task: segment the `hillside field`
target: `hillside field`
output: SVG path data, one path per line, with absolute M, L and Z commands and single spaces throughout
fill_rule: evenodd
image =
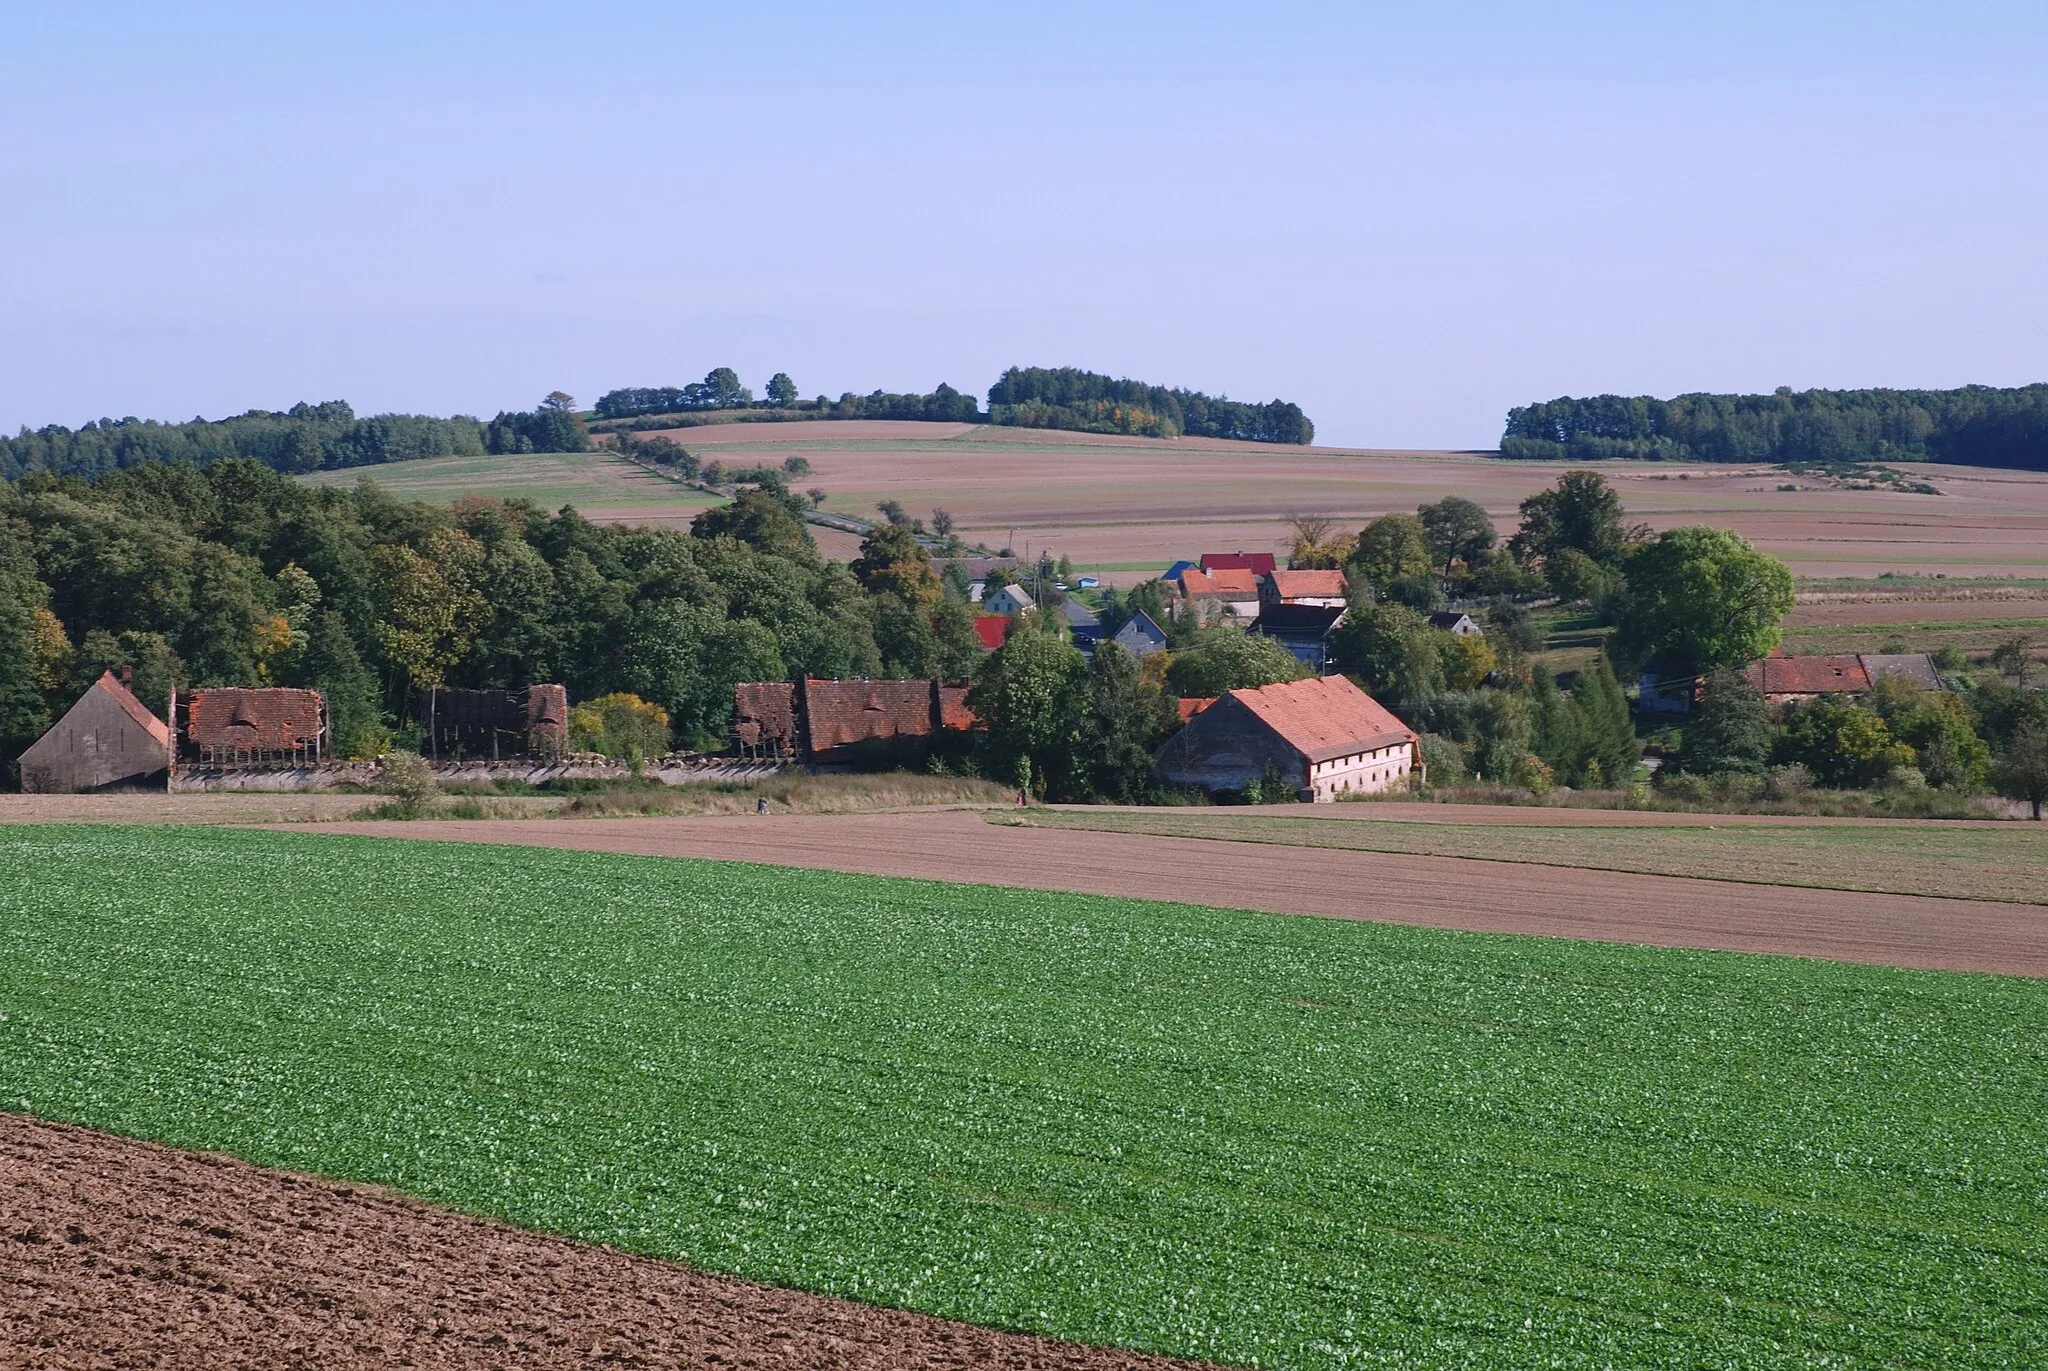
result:
M 0 1107 L 257 1162 L 393 1186 L 435 1203 L 771 1282 L 1070 1338 L 1269 1367 L 2017 1365 L 2048 1358 L 2039 1305 L 2048 1281 L 2048 985 L 2038 981 L 1433 930 L 720 863 L 209 829 L 16 827 L 0 830 Z
M 701 510 L 719 502 L 716 498 L 667 479 L 612 454 L 594 452 L 433 458 L 325 471 L 301 478 L 311 484 L 349 486 L 366 477 L 394 496 L 445 505 L 472 492 L 530 499 L 550 512 L 570 503 L 593 521 L 685 525 Z

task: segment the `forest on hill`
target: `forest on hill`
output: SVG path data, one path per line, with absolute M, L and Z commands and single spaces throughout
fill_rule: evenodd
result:
M 1297 404 L 1278 400 L 1258 405 L 1071 368 L 1011 368 L 989 389 L 986 415 L 972 398 L 943 383 L 928 395 L 877 392 L 801 400 L 788 373 L 775 373 L 759 401 L 730 368 L 716 368 L 701 381 L 684 386 L 629 388 L 605 393 L 591 412 L 597 429 L 658 428 L 669 417 L 708 415 L 820 419 L 925 419 L 1170 438 L 1186 435 L 1283 444 L 1312 443 L 1315 427 Z
M 1713 462 L 1773 462 L 1924 461 L 2048 471 L 2048 383 L 2012 388 L 1973 386 L 1947 390 L 1806 390 L 1781 388 L 1769 395 L 1684 394 L 1667 400 L 1646 396 L 1565 397 L 1510 410 L 1500 451 L 1507 458 L 1580 461 L 1616 458 Z

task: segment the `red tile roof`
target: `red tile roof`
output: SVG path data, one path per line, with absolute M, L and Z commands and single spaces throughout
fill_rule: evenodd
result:
M 938 689 L 940 728 L 966 731 L 975 728 L 979 722 L 978 717 L 965 701 L 970 687 L 940 685 Z
M 318 740 L 320 728 L 321 697 L 318 691 L 280 688 L 222 688 L 193 691 L 187 713 L 187 735 L 199 747 L 261 751 L 289 750 Z
M 742 733 L 743 740 L 752 745 L 764 742 L 786 751 L 795 751 L 797 744 L 797 732 L 793 682 L 768 682 L 739 683 L 735 685 L 735 713 L 739 723 L 752 725 L 751 733 Z
M 1180 581 L 1183 595 L 1190 598 L 1201 596 L 1216 596 L 1234 600 L 1256 600 L 1259 593 L 1256 573 L 1245 569 L 1223 569 L 1210 573 L 1191 568 L 1183 572 Z
M 1180 722 L 1184 725 L 1190 720 L 1214 704 L 1217 697 L 1186 697 L 1175 700 Z
M 1862 692 L 1870 687 L 1870 678 L 1856 655 L 1768 656 L 1751 664 L 1747 672 L 1751 683 L 1763 695 L 1809 695 Z
M 1343 598 L 1346 593 L 1346 578 L 1342 569 L 1322 570 L 1275 570 L 1268 578 L 1275 594 L 1283 600 L 1302 598 Z
M 974 628 L 985 650 L 992 651 L 1000 649 L 1004 644 L 1011 621 L 1006 615 L 978 615 L 974 622 Z
M 92 686 L 110 696 L 135 723 L 146 731 L 154 741 L 167 747 L 170 742 L 170 731 L 168 725 L 146 708 L 120 680 L 109 669 Z
M 840 681 L 808 679 L 804 683 L 804 703 L 810 752 L 816 755 L 835 748 L 881 739 L 927 736 L 934 732 L 934 686 L 931 680 L 862 680 Z
M 1270 574 L 1276 569 L 1277 561 L 1274 554 L 1265 552 L 1253 553 L 1240 551 L 1232 553 L 1204 553 L 1200 560 L 1200 568 L 1205 572 L 1213 573 L 1219 570 L 1243 570 L 1252 572 L 1255 576 Z
M 1231 696 L 1313 763 L 1402 742 L 1416 743 L 1418 736 L 1378 702 L 1343 676 L 1329 676 L 1229 692 Z

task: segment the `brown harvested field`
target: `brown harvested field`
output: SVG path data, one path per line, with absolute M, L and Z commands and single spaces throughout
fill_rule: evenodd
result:
M 810 422 L 705 426 L 672 432 L 678 442 L 731 465 L 806 457 L 814 470 L 795 484 L 826 489 L 828 510 L 867 516 L 882 499 L 898 499 L 914 514 L 945 506 L 969 540 L 1067 554 L 1079 566 L 1108 569 L 1108 579 L 1127 583 L 1204 550 L 1275 549 L 1284 539 L 1289 511 L 1320 511 L 1349 524 L 1456 493 L 1480 501 L 1505 529 L 1512 526 L 1518 501 L 1554 481 L 1562 465 L 1513 463 L 1469 453 L 1297 448 L 1193 439 L 1161 440 L 951 424 Z M 1790 479 L 1774 470 L 1619 463 L 1603 465 L 1632 515 L 1660 528 L 1700 522 L 1735 528 L 1810 576 L 1873 576 L 1885 571 L 1959 575 L 2039 575 L 2048 570 L 2048 474 L 1931 466 L 1914 471 L 1947 493 L 1939 497 L 1813 487 L 1779 492 Z
M 0 1368 L 45 1371 L 93 1368 L 462 1368 L 705 1367 L 931 1371 L 988 1367 L 1028 1371 L 1139 1371 L 1191 1365 L 1127 1352 L 1082 1347 L 753 1284 L 440 1210 L 369 1185 L 336 1183 L 0 1112 Z
M 731 465 L 775 464 L 801 455 L 813 469 L 793 484 L 826 490 L 826 510 L 869 517 L 880 500 L 897 499 L 916 515 L 947 507 L 969 541 L 1060 553 L 1125 585 L 1206 550 L 1274 550 L 1285 544 L 1287 513 L 1320 512 L 1349 525 L 1456 493 L 1477 500 L 1509 531 L 1520 500 L 1553 482 L 1563 465 L 1508 462 L 1469 452 L 1280 447 L 1202 439 L 1163 440 L 944 423 L 808 421 L 711 425 L 668 431 L 688 448 Z M 1930 466 L 1915 472 L 1946 493 L 1939 497 L 1804 486 L 1793 492 L 1782 470 L 1613 463 L 1600 468 L 1619 489 L 1630 514 L 1660 528 L 1695 522 L 1734 527 L 1808 577 L 1869 577 L 1887 571 L 1965 576 L 2039 576 L 2048 572 L 2048 474 Z M 595 521 L 685 527 L 710 498 L 600 453 L 434 459 L 314 474 L 309 482 L 347 485 L 367 474 L 394 493 L 445 503 L 469 491 L 522 496 L 552 508 L 568 501 Z M 823 529 L 813 532 L 826 556 L 853 557 L 858 539 Z
M 1758 884 L 2048 905 L 2048 842 L 2024 823 L 1936 823 L 1611 825 L 1585 823 L 1497 825 L 1402 821 L 1332 822 L 1279 812 L 1215 809 L 1101 811 L 1078 809 L 1032 812 L 1027 822 L 1057 828 L 1437 856 L 1688 877 Z
M 981 812 L 635 820 L 360 823 L 321 825 L 318 830 L 407 838 L 519 844 L 645 855 L 724 859 L 965 883 L 1100 894 L 1458 929 L 1817 957 L 1894 966 L 2048 976 L 2048 910 L 2025 904 L 1771 886 L 1494 861 L 990 824 Z
M 377 800 L 363 795 L 242 792 L 170 795 L 161 792 L 66 795 L 0 794 L 0 823 L 246 824 L 289 823 L 350 818 Z

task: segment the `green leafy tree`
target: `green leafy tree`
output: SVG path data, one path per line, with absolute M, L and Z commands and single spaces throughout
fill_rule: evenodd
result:
M 12 779 L 18 755 L 38 738 L 51 722 L 38 675 L 38 616 L 49 614 L 45 607 L 46 589 L 36 578 L 34 565 L 28 556 L 26 537 L 0 520 L 0 774 Z
M 1395 604 L 1357 605 L 1330 637 L 1332 655 L 1345 671 L 1359 676 L 1368 691 L 1385 703 L 1396 706 L 1420 703 L 1444 687 L 1444 675 L 1438 648 L 1438 636 L 1420 614 Z
M 1498 536 L 1492 521 L 1480 505 L 1463 497 L 1451 496 L 1418 508 L 1417 516 L 1422 526 L 1427 545 L 1443 574 L 1448 577 L 1455 562 L 1462 561 L 1471 566 L 1495 546 Z
M 1554 488 L 1529 497 L 1520 504 L 1521 526 L 1508 546 L 1524 563 L 1546 561 L 1567 549 L 1577 549 L 1599 564 L 1611 566 L 1620 562 L 1628 543 L 1619 496 L 1598 472 L 1578 469 L 1561 474 Z
M 1992 764 L 1991 778 L 2000 795 L 2030 804 L 2032 820 L 2042 820 L 2044 802 L 2048 802 L 2048 730 L 2029 722 L 2019 727 Z
M 1080 682 L 1074 746 L 1066 797 L 1083 802 L 1142 803 L 1155 797 L 1158 790 L 1153 771 L 1153 751 L 1178 724 L 1178 714 L 1170 699 L 1155 685 L 1144 679 L 1138 660 L 1113 641 L 1099 644 Z
M 780 408 L 794 404 L 798 398 L 798 390 L 787 372 L 777 372 L 768 381 L 765 388 L 765 397 L 770 405 Z
M 1352 579 L 1380 590 L 1401 579 L 1432 573 L 1432 559 L 1423 524 L 1415 515 L 1389 514 L 1374 520 L 1361 531 L 1351 554 L 1347 569 Z
M 929 555 L 907 523 L 892 521 L 875 525 L 860 546 L 859 556 L 849 565 L 855 577 L 870 591 L 891 593 L 916 610 L 927 611 L 941 598 L 942 589 Z
M 1484 779 L 1500 784 L 1514 783 L 1532 752 L 1532 720 L 1527 702 L 1519 696 L 1500 690 L 1478 691 L 1474 711 L 1477 745 L 1474 751 L 1474 767 Z
M 1174 652 L 1165 672 L 1167 689 L 1181 698 L 1205 698 L 1219 696 L 1231 690 L 1253 688 L 1302 678 L 1310 674 L 1305 666 L 1275 640 L 1229 628 L 1212 628 L 1199 631 L 1185 647 Z
M 1724 666 L 1708 676 L 1698 714 L 1686 728 L 1680 760 L 1681 770 L 1694 775 L 1737 774 L 1761 775 L 1768 766 L 1777 731 L 1766 702 L 1742 671 Z
M 1778 743 L 1779 760 L 1804 765 L 1821 783 L 1836 786 L 1874 785 L 1886 779 L 1895 768 L 1914 766 L 1917 759 L 1911 747 L 1892 736 L 1883 718 L 1875 712 L 1847 702 L 1823 697 L 1794 710 Z
M 705 510 L 693 520 L 691 532 L 698 538 L 732 537 L 765 553 L 812 562 L 816 561 L 816 549 L 804 525 L 784 503 L 765 491 L 744 491 L 731 503 Z
M 1991 750 L 1978 732 L 1977 721 L 1967 703 L 1955 693 L 1929 690 L 1904 676 L 1889 674 L 1881 676 L 1863 701 L 1883 719 L 1893 736 L 1914 749 L 1917 767 L 1931 786 L 1968 792 L 1980 788 L 1986 779 Z
M 1992 667 L 2011 679 L 2016 686 L 2026 689 L 2035 667 L 2033 656 L 2036 640 L 2033 634 L 2023 631 L 2006 636 L 1994 648 L 1989 658 Z
M 332 610 L 318 614 L 309 625 L 307 647 L 296 661 L 289 683 L 321 690 L 325 698 L 332 735 L 331 746 L 334 755 L 349 758 L 370 758 L 388 750 L 391 736 L 380 713 L 376 678 L 364 664 L 342 616 Z
M 1022 784 L 1055 775 L 1066 777 L 1079 735 L 1074 696 L 1086 666 L 1080 653 L 1055 637 L 1037 632 L 1012 633 L 1003 648 L 987 656 L 967 701 L 985 728 L 994 774 L 1015 777 Z
M 1779 640 L 1779 623 L 1793 605 L 1793 578 L 1783 563 L 1757 550 L 1733 531 L 1694 526 L 1669 530 L 1640 548 L 1627 561 L 1628 586 L 1611 649 L 1619 661 L 1641 662 L 1657 656 L 1681 670 L 1704 672 L 1753 660 L 1766 654 Z

